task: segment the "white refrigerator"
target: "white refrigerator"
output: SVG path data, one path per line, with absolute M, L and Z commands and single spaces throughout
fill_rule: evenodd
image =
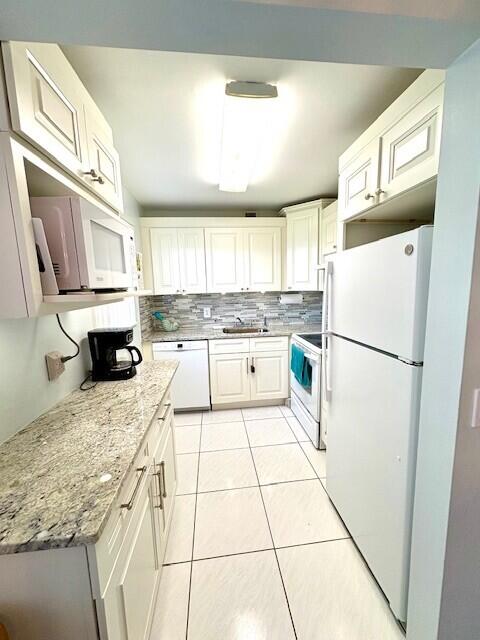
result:
M 328 431 L 326 487 L 329 495 L 386 596 L 396 617 L 406 621 L 414 483 L 426 316 L 433 226 L 424 227 L 339 253 L 332 258 L 333 266 L 328 271 L 325 299 L 328 331 L 326 369 Z

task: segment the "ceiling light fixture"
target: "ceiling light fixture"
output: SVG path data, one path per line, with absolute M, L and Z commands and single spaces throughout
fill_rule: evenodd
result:
M 226 84 L 221 153 L 219 190 L 231 192 L 246 192 L 268 122 L 273 102 L 272 98 L 277 98 L 278 92 L 276 86 L 264 83 L 254 82 L 240 82 L 234 81 Z

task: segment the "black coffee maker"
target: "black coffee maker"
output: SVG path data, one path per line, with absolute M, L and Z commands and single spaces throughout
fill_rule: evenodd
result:
M 88 332 L 88 337 L 92 362 L 92 381 L 104 381 L 128 379 L 136 375 L 136 366 L 142 362 L 142 355 L 138 348 L 134 346 L 129 346 L 133 339 L 133 328 L 104 328 L 100 329 L 95 329 Z M 130 356 L 129 360 L 117 359 L 117 351 L 126 350 Z M 133 357 L 135 353 L 137 358 Z

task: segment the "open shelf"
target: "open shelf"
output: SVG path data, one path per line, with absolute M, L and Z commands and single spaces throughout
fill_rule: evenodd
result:
M 139 297 L 153 294 L 151 290 L 132 290 L 130 291 L 124 291 L 105 293 L 80 293 L 49 295 L 43 296 L 43 303 L 41 307 L 41 311 L 42 315 L 59 312 L 91 307 L 120 301 L 130 297 Z

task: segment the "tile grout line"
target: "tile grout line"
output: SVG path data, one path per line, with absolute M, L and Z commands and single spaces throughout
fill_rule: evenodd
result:
M 195 535 L 196 519 L 198 495 L 198 489 L 200 466 L 200 452 L 198 452 L 197 472 L 195 497 L 194 516 L 193 524 L 192 543 L 190 566 L 189 591 L 188 595 L 187 612 L 187 616 L 185 634 L 185 640 L 188 640 L 190 614 L 191 596 L 192 585 L 193 567 L 194 546 L 195 540 Z M 203 421 L 203 414 L 202 417 L 202 423 L 200 424 L 200 428 L 199 449 L 201 448 L 201 444 Z
M 346 536 L 339 538 L 335 538 L 324 540 L 316 540 L 314 541 L 288 545 L 284 545 L 277 547 L 274 546 L 261 549 L 257 549 L 217 555 L 211 556 L 206 556 L 201 558 L 197 558 L 192 561 L 181 561 L 164 564 L 163 566 L 171 566 L 190 563 L 196 563 L 208 560 L 233 557 L 240 555 L 248 555 L 254 553 L 261 553 L 267 551 L 271 551 L 295 548 L 333 542 L 337 542 L 345 540 L 351 540 L 351 536 Z
M 279 562 L 272 531 L 268 517 L 268 515 L 263 495 L 261 489 L 260 482 L 250 442 L 246 425 L 244 425 L 245 429 L 247 433 L 247 438 L 249 445 L 250 453 L 257 478 L 259 486 L 259 491 L 264 510 L 267 523 L 273 546 L 273 550 L 275 557 L 282 585 L 287 606 L 290 618 L 295 639 L 298 640 L 298 637 L 295 626 L 285 585 Z
M 187 493 L 177 494 L 178 496 L 191 495 L 195 495 L 196 493 L 199 495 L 222 492 L 231 491 L 240 491 L 244 489 L 250 489 L 259 487 L 263 487 L 274 486 L 282 484 L 288 484 L 302 482 L 315 481 L 322 480 L 317 477 L 310 477 L 308 478 L 297 478 L 293 480 L 283 480 L 272 482 L 266 482 L 255 485 L 249 485 L 234 487 L 229 487 L 221 489 L 213 489 L 205 491 L 189 492 Z

